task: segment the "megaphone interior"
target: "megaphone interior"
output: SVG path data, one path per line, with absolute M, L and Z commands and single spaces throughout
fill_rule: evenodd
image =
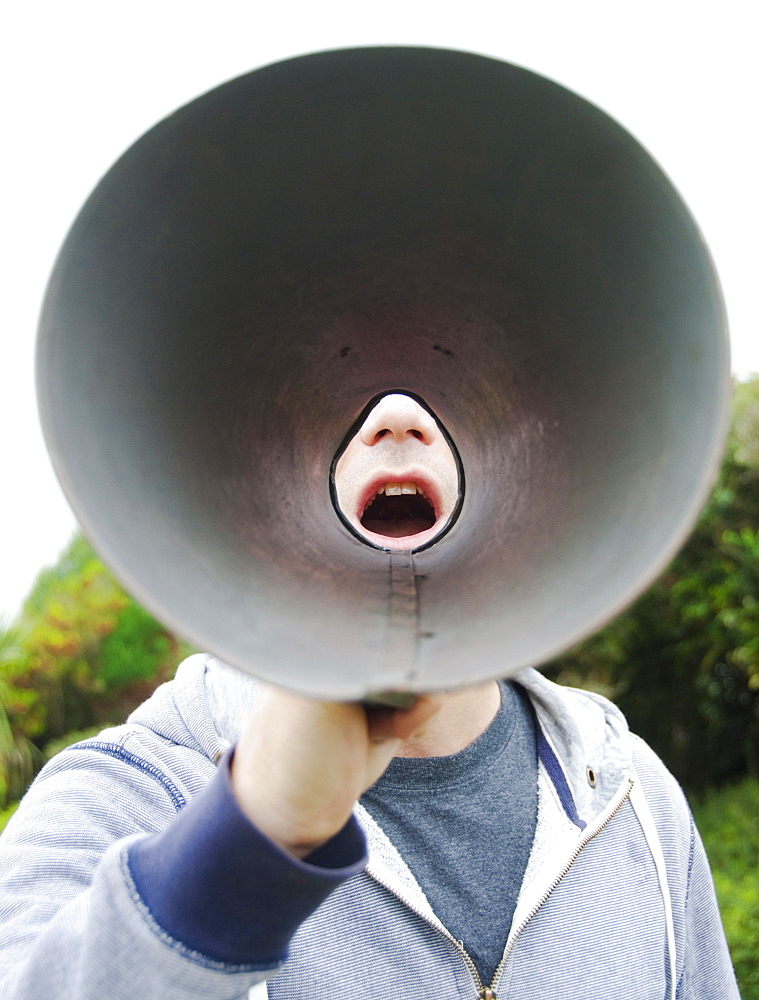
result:
M 133 594 L 179 634 L 242 670 L 308 694 L 346 700 L 388 691 L 439 690 L 508 675 L 551 658 L 607 621 L 641 591 L 667 563 L 692 525 L 717 468 L 727 423 L 729 366 L 722 298 L 708 252 L 687 208 L 656 163 L 627 132 L 592 104 L 532 72 L 486 57 L 446 50 L 383 47 L 317 53 L 268 66 L 224 84 L 161 121 L 122 156 L 89 198 L 60 251 L 45 299 L 38 342 L 38 392 L 44 432 L 61 483 L 89 539 Z M 422 399 L 454 443 L 466 485 L 456 522 L 427 548 L 390 551 L 365 543 L 338 516 L 330 489 L 334 459 L 369 403 L 391 390 Z

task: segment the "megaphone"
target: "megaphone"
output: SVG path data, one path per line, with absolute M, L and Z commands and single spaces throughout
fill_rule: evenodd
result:
M 718 282 L 698 228 L 662 170 L 626 131 L 590 103 L 535 73 L 490 58 L 442 49 L 382 47 L 324 52 L 269 65 L 216 88 L 156 125 L 123 155 L 90 196 L 63 245 L 44 301 L 38 343 L 38 392 L 44 434 L 62 485 L 90 541 L 136 598 L 179 634 L 242 670 L 307 694 L 348 700 L 390 691 L 433 691 L 505 676 L 553 657 L 617 614 L 662 570 L 691 528 L 718 466 L 726 428 L 730 383 L 725 321 Z M 458 450 L 466 486 L 458 518 L 438 541 L 421 550 L 386 551 L 361 541 L 337 514 L 329 489 L 332 461 L 367 402 L 387 391 L 414 394 L 436 415 Z

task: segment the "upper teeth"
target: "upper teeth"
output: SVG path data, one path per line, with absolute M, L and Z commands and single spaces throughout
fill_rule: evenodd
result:
M 419 494 L 426 496 L 426 492 L 413 481 L 408 481 L 404 482 L 387 482 L 377 491 L 377 495 L 384 494 L 388 496 L 393 496 L 411 494 Z

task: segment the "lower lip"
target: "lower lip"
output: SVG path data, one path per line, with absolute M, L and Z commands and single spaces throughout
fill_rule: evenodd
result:
M 388 550 L 414 550 L 430 543 L 441 533 L 447 522 L 437 523 L 430 528 L 412 535 L 396 537 L 387 536 L 368 530 L 362 526 L 360 530 L 361 536 L 377 547 Z

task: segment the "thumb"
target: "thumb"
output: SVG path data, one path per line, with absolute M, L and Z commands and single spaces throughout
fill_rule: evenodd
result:
M 368 732 L 370 741 L 376 743 L 392 740 L 405 740 L 416 734 L 425 726 L 441 707 L 443 700 L 441 696 L 429 695 L 419 695 L 408 708 L 391 708 L 384 706 L 372 706 L 367 708 Z

